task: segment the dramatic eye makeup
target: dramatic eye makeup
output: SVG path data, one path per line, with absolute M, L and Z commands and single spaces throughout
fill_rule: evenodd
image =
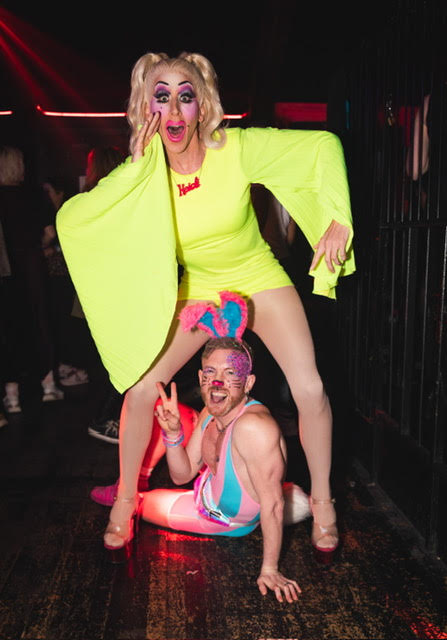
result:
M 189 103 L 196 99 L 196 95 L 192 86 L 189 82 L 185 82 L 187 83 L 181 83 L 181 87 L 179 90 L 179 97 L 180 101 L 185 103 Z
M 193 91 L 186 89 L 188 90 L 181 91 L 179 95 L 179 98 L 181 102 L 185 103 L 189 103 L 196 99 L 196 97 Z
M 159 86 L 155 88 L 154 94 L 154 98 L 157 102 L 161 103 L 165 103 L 169 100 L 170 94 L 169 90 L 165 89 L 167 88 L 163 86 Z

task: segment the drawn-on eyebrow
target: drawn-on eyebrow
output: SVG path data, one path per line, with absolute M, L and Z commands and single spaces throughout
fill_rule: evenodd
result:
M 192 83 L 189 81 L 183 81 L 179 83 L 178 82 L 178 86 L 184 85 L 185 84 L 189 84 L 192 88 Z M 168 85 L 170 84 L 164 81 L 157 81 L 156 85 L 155 86 L 159 85 L 157 84 L 162 84 L 166 86 L 170 86 Z

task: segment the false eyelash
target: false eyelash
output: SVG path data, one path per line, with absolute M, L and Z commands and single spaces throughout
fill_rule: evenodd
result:
M 180 94 L 180 98 L 182 98 L 186 97 L 191 100 L 195 99 L 196 98 L 195 94 L 190 91 L 186 91 Z

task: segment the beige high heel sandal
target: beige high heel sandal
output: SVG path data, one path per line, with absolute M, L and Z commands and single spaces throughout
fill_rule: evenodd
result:
M 332 562 L 336 551 L 339 546 L 339 536 L 336 521 L 328 525 L 324 526 L 315 521 L 314 518 L 311 539 L 311 543 L 314 549 L 314 553 L 316 560 L 324 564 L 328 564 Z M 335 504 L 335 499 L 334 498 L 323 500 L 317 500 L 311 497 L 309 498 L 310 508 L 313 516 L 313 505 Z M 326 547 L 320 546 L 322 539 L 327 537 L 331 537 L 336 539 L 336 543 L 330 547 Z
M 142 496 L 138 494 L 133 498 L 127 498 L 115 497 L 115 501 L 119 501 L 134 504 L 134 510 L 129 520 L 124 523 L 115 523 L 110 519 L 104 534 L 104 547 L 108 553 L 109 560 L 113 563 L 121 563 L 126 561 L 130 558 L 132 551 L 132 543 L 138 530 L 139 520 L 141 516 Z M 119 538 L 121 542 L 116 545 L 111 545 L 105 541 L 106 534 L 112 534 Z

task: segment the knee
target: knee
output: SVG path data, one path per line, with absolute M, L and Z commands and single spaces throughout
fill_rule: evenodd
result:
M 125 401 L 127 410 L 139 410 L 144 409 L 149 411 L 153 408 L 158 397 L 158 392 L 155 385 L 155 381 L 146 379 L 142 379 L 127 391 Z
M 317 374 L 302 380 L 292 390 L 298 410 L 302 410 L 310 406 L 316 408 L 323 409 L 328 402 L 328 400 L 323 383 L 319 375 Z

